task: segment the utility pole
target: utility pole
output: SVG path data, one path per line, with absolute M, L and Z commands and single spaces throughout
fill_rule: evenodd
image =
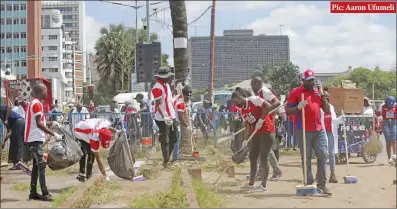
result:
M 279 25 L 280 37 L 282 34 L 282 27 L 285 25 L 281 24 Z
M 147 28 L 146 35 L 147 43 L 149 43 L 151 42 L 150 37 L 150 5 L 149 0 L 146 0 L 146 20 Z M 151 99 L 151 84 L 150 86 L 148 82 L 145 82 L 145 90 L 147 90 L 148 94 L 148 99 L 150 105 Z
M 76 89 L 75 74 L 75 46 L 72 46 L 72 73 L 73 77 L 72 75 L 73 89 L 73 97 L 76 102 Z
M 216 0 L 212 0 L 211 20 L 211 36 L 210 55 L 210 61 L 209 86 L 209 93 L 208 91 L 210 101 L 212 102 L 213 101 L 214 91 L 214 86 L 213 82 L 214 78 L 214 67 L 215 47 L 215 12 Z

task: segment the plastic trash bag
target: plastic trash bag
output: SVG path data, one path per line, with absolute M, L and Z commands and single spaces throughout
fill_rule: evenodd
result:
M 133 157 L 126 138 L 125 130 L 123 130 L 120 134 L 116 135 L 116 139 L 114 143 L 110 149 L 109 154 L 107 159 L 109 164 L 110 168 L 114 174 L 120 178 L 128 180 L 132 180 L 134 178 L 135 174 L 134 163 L 134 159 Z
M 55 170 L 59 170 L 64 169 L 71 166 L 80 161 L 80 160 L 83 155 L 79 142 L 74 139 L 74 137 L 61 127 L 56 127 L 55 131 L 62 136 L 62 140 L 55 141 L 51 146 L 48 156 L 47 164 L 50 169 Z

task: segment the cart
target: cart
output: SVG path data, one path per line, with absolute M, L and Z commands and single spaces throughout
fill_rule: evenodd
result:
M 357 154 L 357 157 L 362 157 L 365 163 L 373 163 L 376 161 L 377 155 L 369 155 L 366 153 L 364 151 L 365 144 L 368 143 L 371 138 L 372 131 L 373 125 L 373 116 L 369 115 L 345 115 L 346 121 L 345 119 L 347 141 L 349 154 L 349 158 L 352 157 L 352 154 Z M 336 164 L 345 164 L 347 159 L 346 158 L 346 150 L 343 133 L 343 126 L 341 123 L 338 128 L 338 147 L 339 151 L 336 157 Z

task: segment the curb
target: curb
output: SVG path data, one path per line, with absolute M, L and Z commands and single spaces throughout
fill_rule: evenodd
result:
M 189 206 L 189 208 L 200 208 L 198 202 L 197 203 L 197 198 L 192 185 L 192 177 L 190 177 L 189 172 L 185 169 L 182 170 L 182 175 L 183 187 L 185 188 L 186 192 L 186 196 Z
M 72 208 L 73 204 L 80 200 L 84 195 L 85 192 L 90 188 L 97 183 L 99 183 L 103 178 L 103 176 L 101 175 L 97 176 L 97 177 L 89 179 L 87 182 L 80 185 L 78 189 L 68 198 L 58 207 L 61 208 Z

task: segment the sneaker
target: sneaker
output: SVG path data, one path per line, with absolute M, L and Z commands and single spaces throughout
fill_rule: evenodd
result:
M 84 175 L 79 174 L 76 178 L 77 180 L 81 182 L 85 182 L 86 178 Z
M 321 186 L 317 185 L 317 189 L 320 194 L 324 195 L 331 196 L 332 194 L 329 189 L 325 186 Z
M 269 191 L 267 189 L 267 187 L 263 187 L 262 185 L 257 185 L 259 186 L 252 186 L 249 190 L 250 193 L 259 192 L 265 192 Z
M 42 200 L 43 196 L 37 193 L 33 193 L 35 194 L 30 194 L 29 196 L 29 200 Z
M 330 175 L 329 183 L 338 183 L 338 180 L 335 174 L 336 173 L 331 172 L 331 177 Z
M 48 194 L 44 195 L 43 195 L 41 200 L 46 201 L 51 201 L 49 202 L 53 201 L 52 195 Z
M 255 187 L 254 185 L 250 186 L 252 185 L 249 185 L 249 183 L 245 183 L 245 185 L 239 188 L 242 190 L 250 190 Z
M 174 168 L 174 165 L 170 162 L 163 164 L 163 168 L 170 168 L 170 169 Z
M 272 181 L 276 181 L 280 178 L 282 177 L 282 173 L 280 170 L 279 172 L 275 172 L 269 180 Z
M 389 165 L 393 165 L 393 160 L 394 162 L 393 158 L 390 158 L 388 162 Z

